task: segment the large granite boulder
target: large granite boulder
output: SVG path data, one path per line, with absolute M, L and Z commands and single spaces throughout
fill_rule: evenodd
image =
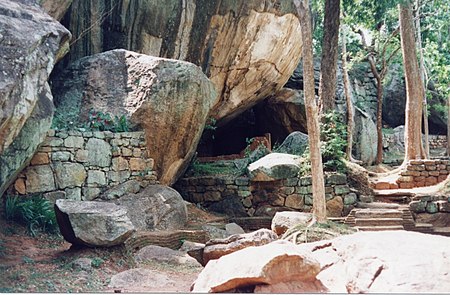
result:
M 362 161 L 364 164 L 371 165 L 375 161 L 377 152 L 377 136 L 376 123 L 371 119 L 370 115 L 366 113 L 357 107 L 355 107 L 355 127 L 353 136 L 354 142 L 354 150 L 356 151 L 355 155 L 357 159 Z
M 53 114 L 53 98 L 47 81 L 55 63 L 66 54 L 71 33 L 59 23 L 46 14 L 42 9 L 25 0 L 15 1 L 5 0 L 0 2 L 0 57 L 0 196 L 31 158 L 39 144 L 44 140 L 46 133 L 50 127 Z
M 202 72 L 200 68 L 188 62 L 166 59 L 144 55 L 124 50 L 113 50 L 78 60 L 71 64 L 54 82 L 55 97 L 58 102 L 57 108 L 74 105 L 74 112 L 85 118 L 91 109 L 119 116 L 125 115 L 136 125 L 140 125 L 145 131 L 148 152 L 150 157 L 155 160 L 155 169 L 162 184 L 171 185 L 183 174 L 195 152 L 206 122 L 208 113 L 215 102 L 217 97 L 213 85 Z
M 241 234 L 236 234 L 224 239 L 214 239 L 207 242 L 203 251 L 203 260 L 204 264 L 207 264 L 209 260 L 218 259 L 223 256 L 251 246 L 261 246 L 269 243 L 274 241 L 278 239 L 277 235 L 269 229 L 261 229 L 254 232 L 247 233 Z
M 279 241 L 258 247 L 251 247 L 223 256 L 217 260 L 210 261 L 198 277 L 191 288 L 192 292 L 199 293 L 216 293 L 220 292 L 231 293 L 247 286 L 247 292 L 256 285 L 276 285 L 280 283 L 294 282 L 303 287 L 303 292 L 319 292 L 327 290 L 315 278 L 320 270 L 320 266 L 317 260 L 313 259 L 309 253 L 305 251 L 299 251 L 298 247 L 289 242 L 283 241 Z
M 75 38 L 84 35 L 72 47 L 68 61 L 72 61 L 110 49 L 123 48 L 145 54 L 188 61 L 201 66 L 203 71 L 213 82 L 221 99 L 214 105 L 211 115 L 220 121 L 225 122 L 251 107 L 283 86 L 295 68 L 301 56 L 302 47 L 300 25 L 295 8 L 291 0 L 271 1 L 252 0 L 242 1 L 178 0 L 156 1 L 151 0 L 133 1 L 119 0 L 115 1 L 99 0 L 94 2 L 85 0 L 74 0 L 62 23 L 73 32 Z
M 129 218 L 137 230 L 145 231 L 152 230 L 174 230 L 184 228 L 187 222 L 187 207 L 181 195 L 175 190 L 169 187 L 161 185 L 150 185 L 137 194 L 129 194 L 112 201 L 116 204 L 127 209 Z
M 51 16 L 57 20 L 60 21 L 69 8 L 73 1 L 74 0 L 40 0 L 39 4 L 40 4 L 45 11 Z
M 302 293 L 306 292 L 355 293 L 446 293 L 450 287 L 448 276 L 450 272 L 450 260 L 449 237 L 425 234 L 408 231 L 384 231 L 380 232 L 359 232 L 349 235 L 344 235 L 333 239 L 297 245 L 276 242 L 259 247 L 251 247 L 222 257 L 207 264 L 195 283 L 192 291 L 203 292 L 218 292 L 229 291 L 244 286 L 249 290 L 265 293 Z M 266 271 L 276 269 L 282 274 L 273 280 L 269 280 Z M 295 267 L 289 268 L 290 264 L 284 260 L 289 258 L 296 262 Z M 282 272 L 287 268 L 291 269 L 289 273 Z M 264 266 L 268 259 L 270 263 Z
M 250 164 L 247 169 L 248 169 L 249 176 L 252 181 L 271 181 L 289 178 L 298 177 L 302 161 L 301 162 L 301 157 L 293 155 L 280 153 L 272 153 Z
M 56 216 L 61 233 L 68 242 L 79 245 L 108 247 L 122 244 L 136 230 L 127 215 L 127 210 L 124 208 L 111 203 L 90 201 L 79 201 L 60 199 L 55 202 L 55 208 Z

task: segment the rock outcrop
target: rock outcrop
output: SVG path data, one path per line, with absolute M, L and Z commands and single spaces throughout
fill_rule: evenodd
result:
M 213 82 L 220 97 L 211 114 L 218 120 L 226 121 L 236 116 L 282 87 L 288 79 L 300 58 L 302 45 L 299 21 L 292 1 L 264 1 L 256 0 L 240 1 L 174 0 L 158 2 L 148 0 L 138 1 L 98 1 L 74 0 L 71 7 L 61 22 L 72 31 L 77 41 L 72 48 L 68 61 L 72 61 L 110 49 L 122 48 L 149 55 L 185 60 L 201 66 L 203 71 Z
M 45 11 L 51 16 L 57 20 L 60 21 L 69 8 L 73 1 L 74 0 L 40 0 L 40 4 Z
M 326 291 L 317 280 L 316 277 L 320 270 L 320 264 L 306 252 L 299 251 L 297 246 L 285 241 L 280 241 L 257 247 L 252 247 L 244 249 L 222 257 L 217 260 L 210 261 L 194 283 L 192 287 L 192 292 L 201 293 L 214 293 L 223 292 L 230 293 L 237 289 L 246 287 L 250 289 L 256 285 L 276 285 L 280 283 L 296 282 L 306 282 L 301 290 L 297 289 L 297 292 L 317 292 Z
M 53 98 L 47 81 L 55 63 L 67 53 L 70 36 L 70 32 L 46 14 L 43 10 L 27 1 L 15 1 L 5 0 L 0 3 L 0 42 L 0 69 L 0 131 L 0 195 L 30 159 L 37 147 L 43 140 L 50 126 L 53 114 Z
M 127 215 L 126 209 L 117 205 L 104 202 L 86 201 L 77 201 L 60 199 L 56 201 L 55 206 L 56 216 L 61 233 L 68 242 L 79 245 L 109 247 L 122 244 L 136 230 Z
M 236 234 L 224 239 L 214 239 L 207 242 L 203 251 L 203 263 L 207 264 L 209 260 L 218 259 L 223 256 L 251 246 L 261 246 L 277 240 L 278 236 L 268 229 L 261 229 L 254 232 L 243 234 Z
M 136 263 L 145 266 L 145 264 L 153 262 L 160 263 L 165 263 L 175 265 L 185 265 L 189 267 L 196 267 L 200 268 L 201 266 L 197 260 L 186 253 L 181 251 L 175 250 L 168 248 L 155 245 L 148 245 L 141 249 L 134 255 L 134 259 Z
M 275 151 L 279 153 L 284 153 L 288 154 L 301 156 L 306 149 L 308 145 L 308 135 L 299 131 L 294 131 L 287 136 L 282 143 Z
M 119 116 L 126 115 L 136 125 L 140 125 L 145 131 L 148 155 L 155 160 L 155 169 L 162 184 L 171 185 L 184 173 L 194 153 L 206 122 L 208 114 L 217 97 L 212 83 L 208 80 L 199 67 L 187 62 L 160 58 L 139 54 L 124 50 L 114 50 L 81 59 L 73 63 L 54 82 L 55 96 L 60 106 L 66 106 L 74 105 L 73 111 L 85 118 L 91 108 L 106 113 Z
M 254 181 L 272 181 L 282 179 L 297 177 L 298 175 L 301 164 L 301 158 L 298 156 L 288 154 L 278 153 L 272 153 L 250 164 L 247 169 L 251 180 Z
M 230 292 L 234 289 L 246 286 L 246 290 L 265 293 L 301 293 L 305 292 L 356 293 L 445 293 L 450 287 L 450 262 L 449 237 L 405 231 L 385 231 L 381 232 L 361 232 L 341 236 L 334 239 L 302 244 L 297 246 L 280 241 L 259 247 L 247 248 L 222 257 L 207 264 L 193 286 L 193 292 Z M 276 268 L 277 274 L 271 274 Z
M 128 212 L 127 214 L 136 229 L 141 231 L 156 230 L 174 230 L 183 228 L 186 224 L 187 220 L 187 207 L 181 195 L 175 190 L 169 187 L 161 185 L 150 185 L 137 194 L 129 194 L 113 201 L 117 205 L 126 208 Z

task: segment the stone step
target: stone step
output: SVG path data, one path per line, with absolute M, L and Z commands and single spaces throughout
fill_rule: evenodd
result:
M 372 209 L 366 208 L 368 209 L 358 209 L 355 213 L 355 218 L 402 218 L 403 214 L 400 210 L 392 209 Z
M 450 237 L 450 227 L 437 227 L 433 228 L 433 234 L 441 235 Z
M 394 203 L 377 202 L 369 203 L 364 203 L 358 202 L 356 206 L 358 208 L 364 208 L 383 209 L 399 209 L 401 205 Z
M 401 218 L 355 218 L 355 225 L 358 226 L 402 226 L 403 229 L 403 219 Z
M 389 226 L 356 226 L 355 228 L 361 231 L 379 231 L 396 230 L 404 230 L 403 226 L 399 225 L 391 225 Z

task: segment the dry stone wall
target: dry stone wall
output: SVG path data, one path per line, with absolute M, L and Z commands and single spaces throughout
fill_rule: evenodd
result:
M 224 176 L 203 176 L 199 177 L 192 177 L 180 179 L 174 186 L 187 201 L 199 204 L 207 208 L 211 208 L 211 204 L 223 202 L 231 198 L 238 198 L 247 215 L 250 216 L 261 216 L 274 215 L 276 211 L 283 210 L 296 210 L 306 212 L 311 211 L 313 202 L 312 195 L 312 184 L 310 176 L 289 178 L 275 181 L 260 181 L 262 182 L 251 181 L 245 176 L 238 177 Z M 328 216 L 333 217 L 339 217 L 347 215 L 354 207 L 359 197 L 348 187 L 346 174 L 326 174 L 326 195 Z
M 401 177 L 397 180 L 398 188 L 409 188 L 429 186 L 434 185 L 445 180 L 448 177 L 450 169 L 450 164 L 449 160 L 412 160 L 408 162 L 406 167 L 406 171 L 401 172 Z
M 157 183 L 157 177 L 153 169 L 154 163 L 153 159 L 147 156 L 144 132 L 128 132 L 118 133 L 94 131 L 81 132 L 77 131 L 60 131 L 50 130 L 46 138 L 32 159 L 29 166 L 23 170 L 10 189 L 10 192 L 23 195 L 38 193 L 43 193 L 44 197 L 53 201 L 57 199 L 92 200 L 112 186 L 118 185 L 130 180 L 139 180 L 141 185 L 153 184 Z

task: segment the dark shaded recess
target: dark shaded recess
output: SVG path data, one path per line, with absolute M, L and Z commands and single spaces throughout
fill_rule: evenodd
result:
M 266 132 L 257 123 L 254 108 L 246 111 L 227 124 L 214 130 L 205 130 L 199 144 L 197 151 L 199 157 L 238 154 L 248 146 L 248 140 L 254 137 L 263 136 Z
M 212 203 L 208 206 L 206 206 L 208 210 L 209 210 L 220 213 L 225 214 L 230 217 L 247 217 L 248 215 L 245 209 L 242 204 L 240 197 L 236 196 L 230 196 L 218 202 L 214 202 Z

